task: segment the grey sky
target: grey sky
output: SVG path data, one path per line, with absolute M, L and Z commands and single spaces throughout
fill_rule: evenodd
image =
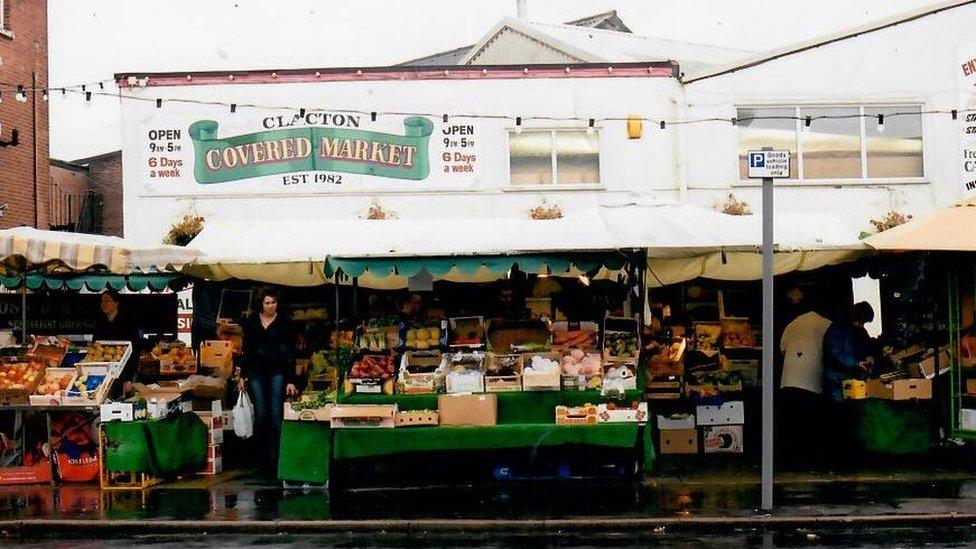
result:
M 502 17 L 515 15 L 515 0 L 401 0 L 49 0 L 50 87 L 108 79 L 114 72 L 385 65 L 475 42 Z M 614 9 L 635 33 L 756 50 L 764 50 L 868 22 L 934 2 L 919 0 L 822 0 L 815 2 L 774 0 L 529 0 L 529 19 L 556 23 Z M 94 98 L 90 106 L 78 95 L 51 94 L 51 155 L 57 158 L 76 159 L 120 148 L 118 103 L 110 98 Z

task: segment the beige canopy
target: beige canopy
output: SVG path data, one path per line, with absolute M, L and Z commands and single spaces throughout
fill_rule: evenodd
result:
M 874 249 L 888 251 L 976 251 L 976 197 L 959 203 L 928 216 L 913 220 L 865 239 L 866 243 Z

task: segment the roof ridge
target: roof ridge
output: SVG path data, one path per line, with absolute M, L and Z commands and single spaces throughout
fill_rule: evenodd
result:
M 831 44 L 847 40 L 928 17 L 949 10 L 976 3 L 976 0 L 946 0 L 934 4 L 905 11 L 880 19 L 859 25 L 842 29 L 831 34 L 819 36 L 785 45 L 781 47 L 760 52 L 750 58 L 744 59 L 712 69 L 701 71 L 684 79 L 684 83 L 687 84 L 764 64 L 771 61 Z
M 664 38 L 642 34 L 632 33 L 626 33 L 607 29 L 603 29 L 592 27 L 584 27 L 560 23 L 555 23 L 539 21 L 521 21 L 525 24 L 563 28 L 580 32 L 594 32 L 611 34 L 627 38 L 638 39 L 648 41 L 657 41 L 666 43 L 679 44 L 707 47 L 747 53 L 756 53 L 756 50 L 751 50 L 706 43 Z

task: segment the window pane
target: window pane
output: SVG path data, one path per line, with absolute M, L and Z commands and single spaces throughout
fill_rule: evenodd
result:
M 802 132 L 803 153 L 803 178 L 809 179 L 862 178 L 861 163 L 860 122 L 858 108 L 828 108 L 800 108 L 800 118 L 808 116 L 812 117 L 811 126 Z M 851 118 L 817 118 L 824 117 L 851 116 Z
M 591 134 L 587 134 L 586 131 L 556 131 L 556 144 L 557 166 L 556 170 L 557 184 L 591 184 L 600 183 L 599 162 L 599 134 L 595 131 Z
M 737 112 L 737 118 L 739 146 L 738 150 L 740 179 L 747 179 L 748 172 L 747 155 L 748 150 L 760 150 L 764 147 L 771 147 L 776 150 L 787 150 L 791 152 L 791 165 L 790 178 L 794 180 L 797 176 L 797 150 L 795 113 L 793 108 L 739 108 Z M 775 119 L 765 119 L 773 116 Z
M 552 158 L 551 131 L 524 131 L 521 133 L 509 132 L 510 156 L 510 184 L 515 185 L 552 184 Z
M 865 108 L 866 119 L 867 163 L 868 177 L 876 178 L 893 177 L 923 177 L 922 128 L 920 106 L 907 106 L 905 107 Z M 884 133 L 878 132 L 877 115 L 884 114 Z M 909 115 L 902 114 L 892 116 L 896 113 L 913 113 Z

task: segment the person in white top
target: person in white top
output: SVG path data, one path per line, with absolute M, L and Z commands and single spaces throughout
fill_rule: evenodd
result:
M 785 327 L 781 340 L 780 349 L 784 356 L 784 364 L 780 388 L 793 388 L 803 390 L 820 395 L 823 391 L 823 338 L 832 322 L 816 312 L 810 311 L 800 315 Z
M 808 311 L 798 316 L 785 327 L 779 344 L 784 359 L 780 388 L 776 403 L 777 445 L 781 457 L 789 462 L 819 460 L 823 457 L 815 446 L 810 444 L 809 440 L 817 440 L 822 428 L 822 411 L 825 405 L 823 395 L 823 339 L 832 322 L 816 312 Z

